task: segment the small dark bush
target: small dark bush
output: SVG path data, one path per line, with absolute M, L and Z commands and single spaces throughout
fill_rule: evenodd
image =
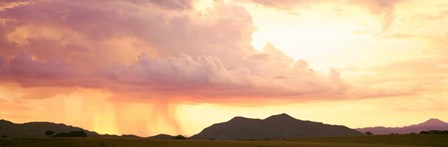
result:
M 46 132 L 45 130 L 45 135 L 48 136 L 50 136 L 54 134 L 55 132 L 51 130 L 47 130 Z
M 178 139 L 183 140 L 187 138 L 181 135 L 176 135 L 178 136 L 173 137 L 173 139 Z

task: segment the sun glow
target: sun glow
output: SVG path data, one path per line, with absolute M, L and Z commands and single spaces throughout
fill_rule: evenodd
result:
M 381 28 L 381 23 L 378 21 L 373 21 L 364 17 L 359 17 L 358 14 L 351 14 L 348 16 L 341 17 L 337 14 L 331 12 L 327 12 L 331 9 L 324 6 L 315 10 L 304 9 L 299 12 L 292 10 L 280 13 L 276 10 L 262 7 L 252 6 L 245 6 L 253 16 L 254 25 L 256 29 L 252 35 L 252 45 L 259 51 L 269 42 L 273 44 L 295 60 L 307 60 L 317 69 L 325 70 L 331 68 L 327 61 L 322 61 L 322 59 L 328 59 L 332 56 L 338 56 L 349 48 L 347 46 L 354 42 L 365 39 L 371 35 L 377 33 Z M 354 11 L 360 11 L 355 8 Z
M 198 11 L 203 11 L 201 12 L 205 11 L 213 6 L 213 0 L 196 0 L 194 4 L 194 9 Z
M 258 29 L 253 35 L 252 43 L 259 51 L 268 42 L 272 42 L 277 46 L 282 49 L 289 55 L 296 59 L 302 58 L 306 58 L 306 54 L 322 53 L 326 52 L 330 52 L 336 49 L 345 43 L 351 41 L 355 39 L 357 35 L 352 30 L 348 29 L 342 29 L 338 26 L 326 25 L 311 25 L 294 27 L 294 25 L 286 27 L 276 28 Z
M 308 60 L 316 69 L 325 70 L 332 67 L 319 63 L 329 63 L 321 60 L 328 59 L 332 56 L 337 56 L 342 50 L 346 49 L 347 44 L 361 39 L 363 36 L 356 34 L 356 30 L 351 28 L 343 29 L 337 25 L 324 25 L 314 24 L 316 25 L 296 26 L 292 25 L 287 27 L 275 28 L 269 28 L 265 29 L 261 27 L 252 35 L 252 45 L 258 50 L 260 50 L 269 42 L 273 44 L 287 54 L 287 55 L 296 60 Z

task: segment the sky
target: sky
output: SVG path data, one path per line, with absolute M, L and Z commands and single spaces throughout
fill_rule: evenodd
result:
M 69 124 L 102 133 L 115 134 L 132 134 L 147 136 L 163 133 L 190 136 L 215 123 L 227 121 L 236 116 L 262 119 L 275 114 L 286 113 L 298 119 L 343 125 L 353 128 L 377 126 L 403 126 L 422 122 L 430 118 L 437 118 L 448 121 L 448 40 L 448 2 L 444 0 L 422 1 L 418 0 L 198 0 L 43 0 L 2 0 L 0 4 L 0 118 L 19 123 L 34 121 L 45 121 Z

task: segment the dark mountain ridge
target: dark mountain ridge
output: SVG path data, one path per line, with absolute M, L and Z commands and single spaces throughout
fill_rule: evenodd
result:
M 345 136 L 358 136 L 362 135 L 362 133 L 344 126 L 338 125 L 332 125 L 324 124 L 319 122 L 305 121 L 296 119 L 288 115 L 283 113 L 284 114 L 274 115 L 269 117 L 265 119 L 255 119 L 240 117 L 235 117 L 228 121 L 222 123 L 218 123 L 206 128 L 199 133 L 191 137 L 193 139 L 220 139 L 224 140 L 229 139 L 233 140 L 256 139 L 290 138 L 307 137 L 322 137 Z
M 17 138 L 24 137 L 46 137 L 45 132 L 45 131 L 50 130 L 54 131 L 56 133 L 55 134 L 64 132 L 77 131 L 83 131 L 90 137 L 96 137 L 100 136 L 98 133 L 91 131 L 86 130 L 81 128 L 67 125 L 60 123 L 59 124 L 48 122 L 31 122 L 25 123 L 19 124 L 21 123 L 15 123 L 5 120 L 1 119 L 0 122 L 0 135 L 4 135 L 8 137 L 13 137 Z

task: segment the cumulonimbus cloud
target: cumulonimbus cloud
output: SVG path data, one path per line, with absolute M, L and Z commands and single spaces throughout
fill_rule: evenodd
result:
M 104 88 L 116 92 L 131 92 L 154 93 L 172 96 L 209 98 L 220 98 L 263 97 L 267 98 L 280 97 L 294 99 L 342 97 L 349 87 L 340 79 L 338 71 L 333 71 L 328 74 L 316 72 L 309 67 L 306 61 L 294 61 L 272 45 L 267 45 L 264 51 L 256 51 L 251 45 L 251 35 L 254 30 L 250 16 L 243 7 L 216 1 L 213 8 L 204 14 L 193 10 L 187 2 L 179 1 L 179 3 L 147 1 L 70 1 L 66 0 L 52 1 L 36 0 L 0 11 L 0 18 L 4 21 L 0 25 L 0 53 L 1 81 L 15 82 L 25 86 L 74 86 Z

